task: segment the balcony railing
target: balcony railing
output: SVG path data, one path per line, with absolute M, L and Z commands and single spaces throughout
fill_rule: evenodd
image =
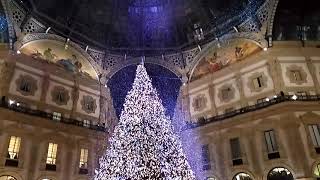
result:
M 4 100 L 2 100 L 0 104 L 0 107 L 8 109 L 12 111 L 13 111 L 26 114 L 28 115 L 40 117 L 45 119 L 50 120 L 54 122 L 58 122 L 70 125 L 72 125 L 76 126 L 93 130 L 103 132 L 107 132 L 107 129 L 103 126 L 95 125 L 91 124 L 87 124 L 84 126 L 83 122 L 78 120 L 69 118 L 61 117 L 61 119 L 59 120 L 54 120 L 53 116 L 55 116 L 51 113 L 49 113 L 42 111 L 38 110 L 34 110 L 24 106 L 19 106 L 16 104 L 11 104 Z
M 282 96 L 277 96 L 271 99 L 268 99 L 268 101 L 261 102 L 251 106 L 247 106 L 221 115 L 219 115 L 205 119 L 206 118 L 202 118 L 196 123 L 188 123 L 185 129 L 191 129 L 199 127 L 206 125 L 210 123 L 221 121 L 230 118 L 234 117 L 238 115 L 244 114 L 266 108 L 273 105 L 278 104 L 285 102 L 296 101 L 320 101 L 320 95 L 300 95 L 302 96 L 296 95 L 284 95 Z

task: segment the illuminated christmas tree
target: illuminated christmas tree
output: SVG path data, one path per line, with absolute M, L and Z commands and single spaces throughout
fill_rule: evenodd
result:
M 165 115 L 165 110 L 160 99 L 156 91 L 152 86 L 151 81 L 143 64 L 138 66 L 133 86 L 126 97 L 123 110 L 118 125 L 116 126 L 113 134 L 109 141 L 110 145 L 106 151 L 105 155 L 100 160 L 100 168 L 96 170 L 95 180 L 152 180 L 195 180 L 194 175 L 187 161 L 179 139 L 174 133 L 170 118 Z

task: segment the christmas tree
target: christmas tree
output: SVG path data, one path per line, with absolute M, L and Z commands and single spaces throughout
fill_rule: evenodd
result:
M 106 151 L 104 156 L 99 160 L 100 168 L 96 170 L 95 180 L 154 180 L 194 180 L 195 178 L 184 153 L 179 139 L 174 133 L 170 118 L 165 115 L 165 110 L 160 99 L 156 91 L 153 87 L 150 79 L 143 64 L 138 66 L 133 86 L 126 97 L 123 110 L 120 117 L 120 120 L 109 140 L 110 145 Z

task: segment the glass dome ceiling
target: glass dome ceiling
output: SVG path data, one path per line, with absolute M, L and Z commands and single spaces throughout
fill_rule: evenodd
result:
M 230 31 L 258 9 L 264 0 L 67 0 L 23 0 L 22 3 L 29 11 L 32 15 L 36 17 L 45 25 L 52 28 L 54 32 L 81 44 L 122 53 L 152 53 L 156 52 L 163 53 L 170 50 L 174 51 L 194 46 L 200 43 L 205 43 Z

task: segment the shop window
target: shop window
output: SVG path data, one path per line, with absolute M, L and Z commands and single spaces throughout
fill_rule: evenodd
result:
M 17 180 L 15 177 L 11 176 L 4 175 L 6 176 L 0 176 L 0 180 Z
M 232 180 L 253 180 L 249 174 L 245 173 L 239 173 L 235 175 Z
M 269 130 L 264 132 L 265 141 L 267 149 L 268 157 L 270 159 L 275 159 L 280 158 L 280 154 L 279 152 L 277 143 L 275 134 L 274 130 Z
M 316 178 L 319 179 L 320 179 L 320 164 L 317 164 L 314 169 L 313 173 Z
M 241 150 L 240 139 L 238 138 L 232 138 L 234 139 L 230 139 L 231 155 L 232 161 L 234 166 L 238 165 L 242 165 L 243 163 Z
M 279 168 L 275 168 L 270 171 L 267 177 L 267 180 L 294 180 L 292 173 L 287 169 L 286 168 L 278 167 Z

